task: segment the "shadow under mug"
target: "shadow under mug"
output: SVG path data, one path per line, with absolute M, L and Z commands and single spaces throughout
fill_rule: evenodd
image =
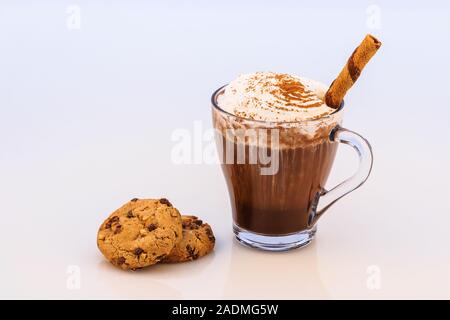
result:
M 247 119 L 227 112 L 218 106 L 217 97 L 224 92 L 224 86 L 215 91 L 212 97 L 212 111 L 218 152 L 229 193 L 233 216 L 233 230 L 238 241 L 248 246 L 271 251 L 282 251 L 304 246 L 311 242 L 316 232 L 317 221 L 329 207 L 342 197 L 361 186 L 367 179 L 371 171 L 373 160 L 370 144 L 363 137 L 356 133 L 341 127 L 344 103 L 333 113 L 318 119 L 295 122 L 273 122 Z M 325 184 L 332 167 L 339 142 L 351 146 L 359 155 L 359 168 L 353 176 L 329 190 L 325 189 Z

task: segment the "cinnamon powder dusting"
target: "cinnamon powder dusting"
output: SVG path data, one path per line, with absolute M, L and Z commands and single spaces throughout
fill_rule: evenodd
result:
M 272 108 L 284 111 L 293 111 L 291 107 L 298 108 L 309 108 L 321 106 L 323 102 L 314 92 L 308 89 L 297 79 L 288 74 L 266 73 L 272 76 L 263 80 L 255 81 L 248 89 L 248 91 L 257 91 L 259 87 L 268 89 L 268 92 L 278 100 L 283 102 L 283 104 L 272 102 L 267 103 L 271 109 Z
M 323 104 L 322 100 L 318 99 L 315 93 L 305 88 L 305 87 L 302 83 L 288 75 L 284 74 L 279 74 L 275 76 L 278 82 L 277 85 L 279 89 L 273 90 L 272 94 L 276 95 L 289 104 L 295 105 L 293 102 L 301 103 L 303 108 L 308 108 L 315 107 L 319 106 Z

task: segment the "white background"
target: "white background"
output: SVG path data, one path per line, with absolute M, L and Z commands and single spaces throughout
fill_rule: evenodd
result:
M 448 120 L 450 116 L 449 55 L 450 5 L 445 1 L 393 3 L 389 1 L 345 1 L 340 4 L 285 1 L 261 2 L 222 1 L 218 2 L 69 1 L 1 1 L 0 6 L 0 195 L 1 229 L 0 298 L 438 298 L 450 298 L 449 162 Z M 316 241 L 305 249 L 275 254 L 246 249 L 233 241 L 228 195 L 219 166 L 197 164 L 175 165 L 171 159 L 172 133 L 179 128 L 193 131 L 195 120 L 200 120 L 205 129 L 211 127 L 209 97 L 214 90 L 242 73 L 263 70 L 292 73 L 331 83 L 359 41 L 370 31 L 384 43 L 347 97 L 345 126 L 364 135 L 372 143 L 375 156 L 374 170 L 366 185 L 335 205 L 320 222 Z M 216 252 L 195 262 L 175 265 L 159 265 L 135 273 L 119 271 L 103 259 L 96 246 L 97 227 L 114 210 L 133 197 L 164 197 L 169 198 L 183 213 L 196 214 L 212 225 L 217 237 Z M 329 182 L 330 187 L 350 174 L 357 165 L 354 153 L 342 147 Z M 67 8 L 75 4 L 81 11 L 80 29 L 73 28 Z M 66 271 L 80 270 L 80 287 L 73 287 L 73 276 Z

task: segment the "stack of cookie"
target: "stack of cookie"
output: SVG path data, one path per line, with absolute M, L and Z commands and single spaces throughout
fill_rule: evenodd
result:
M 163 198 L 158 200 L 154 199 L 133 199 L 111 214 L 100 227 L 97 238 L 97 245 L 104 256 L 114 265 L 126 270 L 137 270 L 160 262 L 167 263 L 191 261 L 210 253 L 214 249 L 215 239 L 211 227 L 194 216 L 182 216 L 179 212 L 168 200 Z

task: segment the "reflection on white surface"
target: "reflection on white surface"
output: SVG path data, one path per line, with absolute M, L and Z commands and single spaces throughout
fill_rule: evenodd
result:
M 235 241 L 233 241 L 231 247 L 231 257 L 229 267 L 226 274 L 226 284 L 224 290 L 224 298 L 233 299 L 233 298 L 246 299 L 266 299 L 270 298 L 277 299 L 286 299 L 293 298 L 300 299 L 325 298 L 329 297 L 324 286 L 320 276 L 315 242 L 302 249 L 286 252 L 271 253 L 244 247 Z
M 98 265 L 98 271 L 96 274 L 96 283 L 102 283 L 104 286 L 103 290 L 107 297 L 118 297 L 122 296 L 128 299 L 149 299 L 158 297 L 161 299 L 181 299 L 183 295 L 181 291 L 161 281 L 154 280 L 154 277 L 148 277 L 141 273 L 136 273 L 131 276 L 114 267 L 103 259 Z

